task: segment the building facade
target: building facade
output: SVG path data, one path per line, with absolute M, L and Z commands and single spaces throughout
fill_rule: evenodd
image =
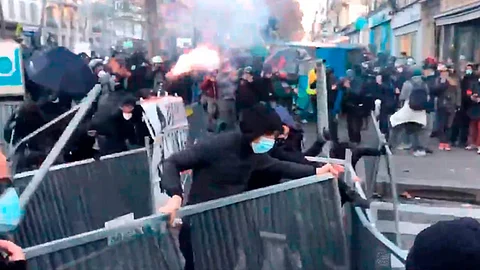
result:
M 439 44 L 438 55 L 440 59 L 445 60 L 449 59 L 456 63 L 462 60 L 480 62 L 480 29 L 478 26 L 480 22 L 480 1 L 476 0 L 440 0 L 440 13 L 434 17 L 439 35 Z
M 79 5 L 76 0 L 48 0 L 45 9 L 45 14 L 42 33 L 44 42 L 48 36 L 52 37 L 57 42 L 59 46 L 63 46 L 68 48 L 73 49 L 79 38 L 80 29 L 79 10 Z
M 393 32 L 395 46 L 393 46 L 392 55 L 399 56 L 402 52 L 416 59 L 420 59 L 424 56 L 422 50 L 423 34 L 421 22 L 422 20 L 422 4 L 418 2 L 409 6 L 408 6 L 395 14 L 391 20 L 391 28 Z
M 16 32 L 17 24 L 19 24 L 23 27 L 24 31 L 27 35 L 36 31 L 40 25 L 41 9 L 42 4 L 40 0 L 2 0 L 3 13 L 6 24 L 6 33 L 7 37 L 14 37 L 17 33 Z
M 393 37 L 391 25 L 392 15 L 393 13 L 391 7 L 384 7 L 379 10 L 368 18 L 368 25 L 370 32 L 369 44 L 371 45 L 370 48 L 373 53 L 384 52 L 391 54 L 392 51 L 395 51 L 394 45 L 395 45 L 392 41 Z

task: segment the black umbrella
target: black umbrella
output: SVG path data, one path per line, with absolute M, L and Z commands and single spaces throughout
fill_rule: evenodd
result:
M 29 79 L 37 84 L 53 91 L 59 96 L 69 96 L 73 98 L 82 98 L 91 90 L 97 81 L 96 77 L 88 66 L 81 57 L 75 54 L 64 47 L 57 47 L 47 51 L 35 53 L 25 65 L 25 68 Z

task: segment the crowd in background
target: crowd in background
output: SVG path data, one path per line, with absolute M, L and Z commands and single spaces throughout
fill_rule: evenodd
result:
M 470 63 L 465 64 L 462 72 L 458 72 L 452 64 L 438 63 L 434 58 L 428 58 L 418 64 L 413 61 L 401 61 L 392 57 L 388 57 L 380 53 L 376 59 L 356 66 L 352 70 L 348 70 L 345 78 L 336 78 L 332 70 L 327 69 L 328 106 L 330 117 L 330 130 L 332 134 L 337 134 L 337 120 L 339 116 L 345 116 L 347 122 L 349 141 L 355 144 L 361 143 L 361 131 L 367 125 L 370 112 L 375 110 L 379 121 L 380 129 L 386 136 L 391 147 L 403 150 L 412 150 L 415 157 L 424 156 L 433 152 L 430 142 L 431 136 L 439 140 L 438 149 L 448 151 L 454 146 L 463 147 L 468 150 L 479 150 L 480 143 L 478 122 L 480 117 L 479 90 L 479 77 L 478 66 Z M 315 88 L 315 82 L 312 82 L 311 88 Z
M 479 76 L 476 65 L 468 64 L 458 73 L 451 65 L 439 63 L 430 57 L 418 65 L 409 59 L 403 62 L 380 53 L 375 59 L 356 65 L 342 78 L 336 78 L 334 71 L 327 64 L 326 78 L 329 119 L 329 132 L 320 134 L 312 146 L 305 149 L 303 142 L 304 132 L 300 115 L 315 114 L 316 102 L 316 71 L 311 69 L 307 92 L 311 97 L 310 108 L 300 108 L 296 103 L 298 85 L 279 69 L 269 64 L 263 65 L 260 61 L 242 62 L 233 55 L 223 56 L 219 70 L 204 72 L 193 71 L 174 76 L 169 72 L 176 61 L 163 54 L 148 60 L 141 52 L 125 57 L 113 54 L 110 58 L 94 59 L 85 54 L 80 54 L 102 87 L 102 92 L 66 147 L 57 163 L 70 162 L 124 151 L 144 146 L 148 131 L 139 101 L 169 95 L 181 96 L 187 107 L 199 102 L 206 114 L 209 132 L 219 134 L 173 155 L 165 161 L 165 179 L 160 185 L 173 198 L 159 211 L 175 216 L 176 211 L 184 202 L 183 191 L 179 176 L 182 171 L 194 169 L 193 187 L 185 200 L 189 205 L 279 183 L 285 179 L 294 179 L 317 174 L 332 173 L 337 179 L 342 203 L 350 202 L 363 208 L 369 208 L 369 201 L 364 199 L 343 181 L 341 167 L 326 163 L 311 162 L 305 157 L 320 155 L 327 140 L 333 142 L 330 152 L 332 158 L 344 158 L 346 147 L 353 150 L 352 162 L 354 166 L 362 156 L 376 156 L 385 154 L 385 149 L 373 149 L 362 147 L 362 130 L 367 126 L 372 110 L 378 118 L 381 130 L 392 147 L 403 149 L 411 148 L 417 157 L 433 153 L 429 143 L 430 137 L 438 137 L 439 150 L 449 151 L 453 145 L 480 151 L 480 99 Z M 69 110 L 81 101 L 68 96 L 58 95 L 27 80 L 27 99 L 10 119 L 5 130 L 5 136 L 13 145 L 41 126 Z M 16 172 L 37 168 L 43 161 L 71 118 L 67 117 L 48 130 L 33 138 L 16 150 L 14 160 Z M 184 220 L 180 237 L 180 247 L 187 262 L 185 269 L 194 269 L 194 260 L 191 247 L 188 220 Z M 418 255 L 422 244 L 416 241 L 407 265 L 429 265 L 424 255 Z M 340 118 L 346 118 L 349 141 L 340 141 L 338 122 Z M 248 256 L 249 263 L 258 266 L 258 255 Z

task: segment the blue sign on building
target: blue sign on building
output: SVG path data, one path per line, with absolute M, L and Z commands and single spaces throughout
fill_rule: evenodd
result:
M 391 45 L 392 47 L 392 32 L 390 22 L 392 18 L 391 13 L 392 12 L 390 8 L 387 8 L 375 14 L 369 18 L 368 23 L 370 30 L 370 44 L 374 44 L 377 52 L 391 52 L 392 50 Z
M 22 57 L 20 44 L 13 41 L 1 41 L 0 44 L 0 96 L 18 96 L 24 94 L 24 83 L 23 78 Z

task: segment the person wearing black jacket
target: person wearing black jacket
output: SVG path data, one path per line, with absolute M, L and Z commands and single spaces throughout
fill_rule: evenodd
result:
M 357 144 L 361 142 L 361 131 L 363 123 L 363 120 L 365 116 L 364 111 L 366 106 L 365 102 L 365 98 L 362 94 L 357 91 L 353 87 L 352 83 L 356 83 L 353 80 L 352 82 L 348 79 L 343 79 L 337 87 L 338 90 L 343 90 L 344 94 L 342 101 L 342 105 L 343 111 L 346 115 L 347 121 L 347 129 L 350 142 L 357 143 Z
M 389 133 L 389 120 L 391 115 L 395 113 L 397 106 L 397 100 L 394 87 L 395 87 L 389 73 L 384 72 L 379 76 L 379 80 L 377 82 L 378 94 L 377 99 L 381 99 L 381 105 L 380 109 L 379 122 L 380 130 L 388 139 Z
M 239 115 L 245 109 L 251 108 L 256 104 L 260 102 L 258 93 L 256 89 L 258 85 L 254 80 L 251 67 L 244 68 L 242 76 L 238 83 L 238 87 L 236 93 L 236 110 Z
M 91 130 L 95 131 L 99 143 L 101 156 L 129 150 L 129 145 L 134 146 L 144 146 L 144 137 L 148 135 L 146 124 L 142 121 L 143 111 L 140 106 L 136 105 L 136 99 L 132 97 L 127 96 L 121 104 L 120 109 L 108 117 L 100 119 L 95 116 L 93 117 Z
M 267 103 L 274 98 L 275 91 L 274 90 L 272 78 L 273 75 L 271 66 L 266 66 L 263 70 L 260 78 L 255 79 L 254 82 L 257 93 L 258 99 L 260 102 L 264 102 Z
M 471 107 L 472 103 L 470 96 L 473 93 L 478 93 L 478 83 L 479 77 L 474 71 L 474 67 L 471 63 L 466 66 L 465 74 L 461 80 L 461 88 L 462 100 L 460 109 L 455 114 L 452 128 L 450 141 L 455 145 L 459 145 L 461 147 L 466 147 L 468 138 L 469 128 L 469 124 L 470 120 L 467 113 Z
M 212 138 L 198 143 L 187 149 L 174 154 L 165 161 L 161 186 L 171 198 L 159 211 L 170 215 L 172 220 L 184 200 L 180 176 L 181 171 L 193 169 L 193 179 L 187 203 L 189 205 L 195 204 L 241 193 L 247 190 L 249 180 L 253 172 L 261 170 L 289 179 L 296 179 L 317 174 L 331 173 L 338 176 L 338 171 L 332 165 L 327 164 L 320 168 L 315 168 L 314 166 L 282 161 L 272 158 L 266 153 L 274 147 L 276 134 L 283 132 L 282 122 L 276 112 L 260 103 L 243 112 L 243 118 L 240 124 L 241 132 L 228 132 L 219 134 Z M 194 265 L 193 250 L 191 242 L 190 224 L 188 219 L 184 219 L 179 237 L 180 247 L 186 261 L 185 270 L 195 269 Z M 250 254 L 248 247 L 244 246 L 246 254 L 248 269 L 261 269 L 262 258 L 258 258 L 259 254 Z M 237 243 L 242 243 L 243 239 L 233 239 Z
M 272 150 L 268 152 L 270 156 L 280 160 L 315 166 L 320 166 L 323 164 L 316 162 L 307 160 L 306 156 L 318 156 L 322 151 L 324 146 L 327 142 L 322 138 L 315 141 L 312 146 L 303 152 L 298 146 L 303 138 L 302 133 L 297 127 L 293 126 L 279 114 L 284 124 L 284 134 L 278 136 L 275 145 Z M 342 205 L 347 202 L 350 202 L 357 206 L 365 208 L 369 208 L 369 202 L 361 197 L 358 193 L 347 185 L 343 179 L 339 179 L 338 182 Z M 282 179 L 280 175 L 275 176 L 270 173 L 266 173 L 262 171 L 258 171 L 253 173 L 249 183 L 248 189 L 251 190 L 261 188 L 280 183 Z M 352 164 L 354 168 L 358 161 L 364 156 L 377 156 L 382 155 L 382 151 L 372 148 L 354 148 L 352 151 Z M 345 159 L 345 151 L 350 145 L 334 141 L 330 150 L 330 156 L 339 159 Z M 330 140 L 330 134 L 324 134 L 323 137 Z

